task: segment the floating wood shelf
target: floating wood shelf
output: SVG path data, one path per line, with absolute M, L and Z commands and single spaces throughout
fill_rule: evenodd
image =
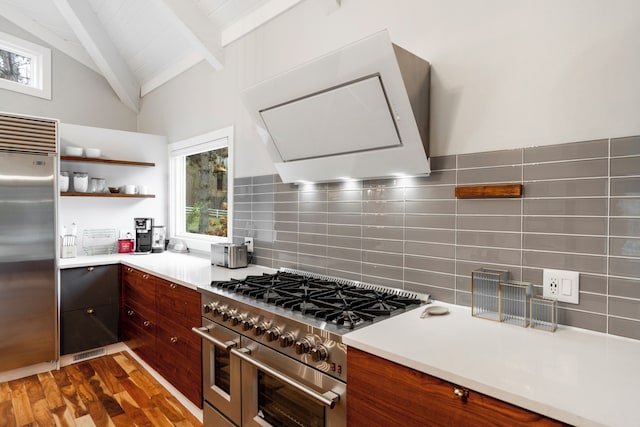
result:
M 497 185 L 462 186 L 455 187 L 455 198 L 520 198 L 523 194 L 523 184 L 499 184 Z
M 60 159 L 62 161 L 72 161 L 77 162 L 96 163 L 100 163 L 116 165 L 137 166 L 144 166 L 151 167 L 155 166 L 155 163 L 132 161 L 124 160 L 120 160 L 101 158 L 93 158 L 78 156 L 61 156 Z
M 113 193 L 95 193 L 73 192 L 60 192 L 61 196 L 68 197 L 99 197 L 122 198 L 155 198 L 155 195 L 149 194 L 135 194 Z

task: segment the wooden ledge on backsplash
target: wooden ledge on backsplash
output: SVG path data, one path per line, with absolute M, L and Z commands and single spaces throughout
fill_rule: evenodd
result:
M 522 197 L 523 191 L 523 184 L 499 184 L 495 185 L 487 185 L 465 186 L 455 186 L 455 198 L 517 198 Z

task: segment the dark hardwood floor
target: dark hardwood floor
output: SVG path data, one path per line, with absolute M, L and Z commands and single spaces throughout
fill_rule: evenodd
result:
M 101 427 L 162 426 L 199 427 L 203 425 L 160 384 L 132 357 L 126 352 L 121 352 L 63 367 L 59 370 L 43 373 L 16 380 L 0 383 L 0 426 L 36 426 L 45 427 L 54 426 Z

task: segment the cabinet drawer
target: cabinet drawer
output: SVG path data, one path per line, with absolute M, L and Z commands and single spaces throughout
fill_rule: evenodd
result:
M 155 366 L 155 356 L 156 352 L 155 337 L 156 326 L 154 322 L 148 320 L 139 313 L 129 307 L 125 307 L 121 319 L 121 333 L 122 339 L 128 346 L 142 357 L 150 365 Z
M 171 320 L 175 322 L 190 328 L 199 324 L 201 319 L 200 306 L 200 296 L 198 292 L 170 282 L 162 280 L 158 280 L 157 285 L 156 302 L 158 313 L 171 313 Z
M 154 313 L 151 311 L 141 310 L 136 307 L 132 305 L 124 305 L 122 315 L 123 321 L 129 325 L 132 325 L 146 331 L 151 334 L 156 334 L 156 325 L 154 317 Z
M 424 425 L 443 426 L 472 425 L 477 426 L 558 426 L 564 424 L 530 411 L 473 391 L 462 388 L 443 380 L 349 347 L 347 355 L 349 368 L 347 380 L 349 387 L 349 401 L 347 416 L 349 425 L 390 426 Z
M 151 313 L 155 312 L 156 308 L 155 305 L 156 301 L 155 282 L 147 279 L 143 280 L 134 277 L 134 280 L 126 280 L 130 278 L 123 278 L 122 285 L 122 299 L 126 304 L 135 305 L 138 309 L 147 311 Z
M 188 343 L 178 341 L 169 345 L 158 344 L 156 358 L 156 362 L 160 373 L 190 400 L 199 406 L 202 404 L 202 373 L 201 354 L 200 349 L 194 348 Z M 157 344 L 160 338 L 157 336 Z
M 192 350 L 199 353 L 201 346 L 201 339 L 191 329 L 195 324 L 190 327 L 186 327 L 170 322 L 164 319 L 158 321 L 156 327 L 157 341 L 159 349 L 174 348 L 183 348 L 186 350 Z
M 118 269 L 118 265 L 106 265 L 102 266 L 94 266 L 61 270 L 60 293 L 61 307 L 61 311 L 67 311 L 76 310 L 87 307 L 102 305 L 117 304 L 119 299 Z
M 60 343 L 61 349 L 61 355 L 75 353 L 111 344 L 118 342 L 118 332 L 119 310 L 118 304 L 111 304 L 109 305 L 99 306 L 63 312 L 60 317 L 61 321 L 60 327 L 61 333 Z

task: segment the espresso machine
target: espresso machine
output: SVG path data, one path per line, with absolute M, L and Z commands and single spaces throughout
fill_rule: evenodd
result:
M 135 248 L 134 253 L 140 254 L 145 253 L 151 253 L 152 249 L 153 237 L 153 218 L 134 218 L 135 238 Z

